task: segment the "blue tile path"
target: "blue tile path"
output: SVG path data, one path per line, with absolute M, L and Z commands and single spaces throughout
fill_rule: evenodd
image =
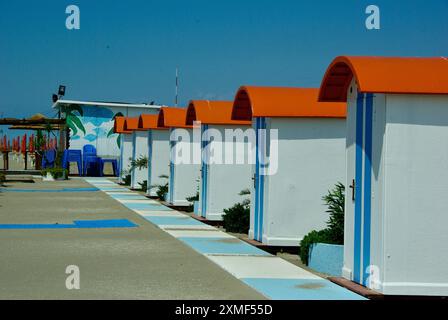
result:
M 182 216 L 176 211 L 146 198 L 135 192 L 135 197 L 129 196 L 130 190 L 120 186 L 111 184 L 111 180 L 94 178 L 85 180 L 105 192 L 128 208 L 132 210 L 150 222 L 205 256 L 238 279 L 262 294 L 269 299 L 294 300 L 364 300 L 366 299 L 323 278 L 317 276 L 278 257 L 272 255 L 215 228 L 207 225 L 186 215 Z M 127 194 L 118 195 L 119 191 Z

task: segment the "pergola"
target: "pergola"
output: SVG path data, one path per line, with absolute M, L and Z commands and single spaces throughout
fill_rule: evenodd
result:
M 16 130 L 31 130 L 35 131 L 39 130 L 46 131 L 59 131 L 59 149 L 64 150 L 66 146 L 66 140 L 67 132 L 66 119 L 60 119 L 48 118 L 41 114 L 36 114 L 31 117 L 19 119 L 20 118 L 0 118 L 0 126 L 2 125 L 11 126 L 7 129 Z M 8 167 L 8 154 L 7 150 L 4 154 L 4 159 L 6 167 L 6 171 Z M 26 160 L 25 162 L 25 171 L 26 169 Z

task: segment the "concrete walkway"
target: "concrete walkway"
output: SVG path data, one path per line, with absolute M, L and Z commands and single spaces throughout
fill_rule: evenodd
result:
M 186 215 L 163 206 L 158 202 L 132 192 L 125 188 L 105 179 L 87 179 L 92 185 L 107 193 L 111 197 L 137 213 L 175 238 L 189 246 L 212 261 L 244 283 L 250 286 L 270 299 L 295 300 L 363 300 L 364 298 L 323 278 L 317 276 L 278 257 L 274 256 L 213 227 L 202 223 Z
M 188 247 L 122 204 L 81 179 L 73 179 L 62 182 L 37 182 L 33 184 L 12 183 L 6 188 L 0 188 L 0 299 L 264 299 L 263 295 L 238 280 L 201 254 Z M 77 265 L 80 270 L 80 290 L 68 290 L 65 285 L 67 276 L 65 272 L 68 265 Z

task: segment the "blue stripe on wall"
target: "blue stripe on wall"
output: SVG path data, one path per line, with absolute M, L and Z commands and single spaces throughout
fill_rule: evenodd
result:
M 152 186 L 153 185 L 152 180 L 152 155 L 152 143 L 153 145 L 152 136 L 152 131 L 150 130 L 148 130 L 148 165 L 147 184 L 147 192 L 151 191 L 150 190 L 150 186 Z
M 354 227 L 354 255 L 353 278 L 354 282 L 360 283 L 361 240 L 362 212 L 362 185 L 363 153 L 363 122 L 364 114 L 363 110 L 364 98 L 364 94 L 358 92 L 356 111 L 356 152 L 355 175 L 355 204 Z
M 259 241 L 258 236 L 258 229 L 259 213 L 258 213 L 260 208 L 259 195 L 260 190 L 259 189 L 259 184 L 258 182 L 260 174 L 259 173 L 259 155 L 258 157 L 259 151 L 259 134 L 258 134 L 260 126 L 260 118 L 256 118 L 256 154 L 255 175 L 255 179 L 254 183 L 255 189 L 255 193 L 254 214 L 254 239 Z
M 368 275 L 365 271 L 370 264 L 370 244 L 371 222 L 371 189 L 372 187 L 371 182 L 372 174 L 371 176 L 372 164 L 372 129 L 373 119 L 373 94 L 367 94 L 366 99 L 365 134 L 364 151 L 365 149 L 364 170 L 364 206 L 363 229 L 363 282 L 365 286 Z
M 264 175 L 260 173 L 259 180 L 259 184 L 260 194 L 259 201 L 260 205 L 259 214 L 259 230 L 258 228 L 259 235 L 259 239 L 260 243 L 262 241 L 263 229 L 264 204 Z M 266 149 L 266 136 L 264 135 L 265 139 L 261 141 L 261 146 L 260 150 L 261 152 L 262 158 L 264 158 L 265 153 Z M 260 118 L 260 128 L 262 129 L 266 129 L 266 119 L 264 118 Z M 265 160 L 264 162 L 265 159 L 262 160 L 264 164 Z M 259 163 L 260 167 L 262 164 L 260 163 Z
M 202 126 L 202 132 L 201 137 L 202 143 L 202 154 L 201 158 L 202 164 L 202 171 L 201 173 L 202 179 L 201 210 L 201 215 L 202 217 L 206 217 L 207 207 L 207 189 L 208 171 L 208 167 L 206 161 L 210 160 L 209 159 L 209 155 L 206 149 L 208 144 L 208 143 L 207 139 L 204 139 L 204 134 L 208 129 L 208 125 L 204 124 Z
M 174 166 L 173 162 L 175 161 L 173 157 L 174 157 L 174 153 L 175 141 L 173 141 L 172 142 L 171 137 L 173 130 L 174 129 L 170 128 L 170 165 L 169 163 L 170 168 L 169 187 L 169 195 L 168 193 L 169 200 L 172 204 L 174 201 Z
M 135 131 L 132 133 L 133 137 L 133 145 L 132 156 L 132 160 L 135 160 L 136 156 L 136 133 Z M 135 180 L 135 171 L 137 170 L 132 170 L 131 173 L 131 179 L 132 183 L 131 184 L 131 188 L 135 187 L 134 186 Z

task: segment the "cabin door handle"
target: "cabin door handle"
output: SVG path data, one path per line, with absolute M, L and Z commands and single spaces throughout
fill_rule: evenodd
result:
M 352 180 L 352 185 L 351 185 L 348 187 L 352 189 L 352 201 L 355 201 L 355 190 L 356 186 L 355 183 L 355 179 Z
M 256 179 L 256 174 L 254 174 L 252 178 L 254 185 L 254 189 L 256 189 L 256 183 L 257 177 Z

